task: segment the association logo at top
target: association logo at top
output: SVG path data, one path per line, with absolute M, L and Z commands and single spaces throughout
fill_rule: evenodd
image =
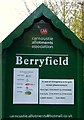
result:
M 46 28 L 41 28 L 40 30 L 40 34 L 43 35 L 49 34 L 48 33 L 48 29 Z

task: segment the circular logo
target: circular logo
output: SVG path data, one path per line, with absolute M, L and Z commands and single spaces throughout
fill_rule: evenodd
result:
M 45 35 L 48 34 L 48 29 L 46 28 L 41 28 L 40 31 L 41 35 Z

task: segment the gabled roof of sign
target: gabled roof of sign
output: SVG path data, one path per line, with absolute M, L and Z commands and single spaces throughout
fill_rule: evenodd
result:
M 27 20 L 25 20 L 20 24 L 22 25 L 20 25 L 6 38 L 2 43 L 2 49 L 6 49 L 8 47 L 12 44 L 14 39 L 17 38 L 23 33 L 24 29 L 25 29 L 31 26 L 34 22 L 34 20 L 42 16 L 42 15 L 51 20 L 51 21 L 54 26 L 55 27 L 59 29 L 61 29 L 62 34 L 67 38 L 71 40 L 71 41 L 74 46 L 75 47 L 79 49 L 80 49 L 84 56 L 84 44 L 77 38 L 75 34 L 70 31 L 61 21 L 62 20 L 57 19 L 59 18 L 51 12 L 50 9 L 49 9 L 45 6 L 46 5 L 42 3 L 30 16 L 25 19 Z

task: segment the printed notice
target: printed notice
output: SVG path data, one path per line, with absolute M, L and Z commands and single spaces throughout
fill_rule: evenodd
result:
M 40 93 L 39 98 L 39 104 L 74 104 L 74 79 L 40 79 L 39 90 L 40 90 L 39 95 Z
M 13 104 L 38 104 L 38 68 L 14 68 L 13 77 Z

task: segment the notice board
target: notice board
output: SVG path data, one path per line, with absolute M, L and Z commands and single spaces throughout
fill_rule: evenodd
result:
M 61 119 L 70 118 L 82 118 L 83 113 L 82 109 L 83 95 L 82 91 L 83 89 L 83 53 L 84 55 L 83 48 L 83 44 L 64 24 L 46 7 L 43 3 L 39 8 L 26 19 L 16 30 L 3 41 L 3 97 L 3 119 L 7 119 L 8 118 L 12 119 L 18 118 L 16 119 L 25 118 L 23 119 L 29 118 L 27 119 L 34 118 L 63 118 Z

